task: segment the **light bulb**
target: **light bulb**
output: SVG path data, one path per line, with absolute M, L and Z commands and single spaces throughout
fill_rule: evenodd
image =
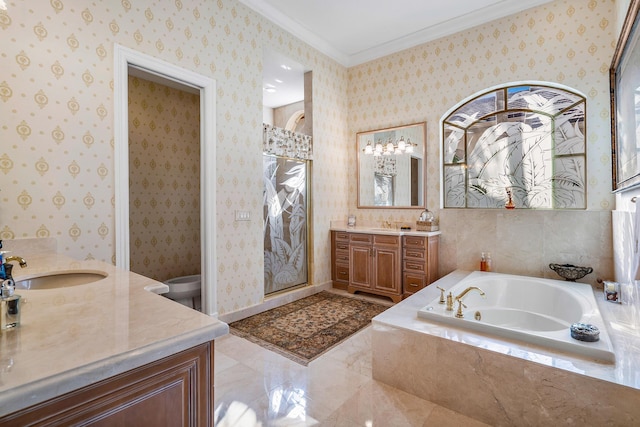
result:
M 400 151 L 405 151 L 406 147 L 406 146 L 405 142 L 404 137 L 401 137 L 398 143 L 397 148 Z

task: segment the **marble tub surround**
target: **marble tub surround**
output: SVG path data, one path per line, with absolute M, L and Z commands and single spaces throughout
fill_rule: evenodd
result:
M 606 323 L 616 354 L 616 364 L 600 363 L 586 358 L 549 350 L 519 341 L 503 339 L 479 332 L 467 331 L 418 318 L 417 311 L 440 294 L 433 285 L 392 307 L 374 319 L 372 332 L 373 378 L 397 388 L 492 425 L 632 425 L 640 423 L 640 409 L 637 405 L 640 393 L 640 325 L 631 323 L 635 320 L 634 307 L 606 302 L 599 291 L 594 294 Z M 458 270 L 433 284 L 448 289 L 470 273 Z
M 89 284 L 49 290 L 18 290 L 23 298 L 20 327 L 0 333 L 0 416 L 5 415 L 124 372 L 217 338 L 228 332 L 228 326 L 221 321 L 190 309 L 145 289 L 157 289 L 158 282 L 99 261 L 80 261 L 59 254 L 36 251 L 20 253 L 28 261 L 28 268 L 14 268 L 14 278 L 18 280 L 47 273 L 79 271 L 102 271 L 108 274 L 106 278 Z

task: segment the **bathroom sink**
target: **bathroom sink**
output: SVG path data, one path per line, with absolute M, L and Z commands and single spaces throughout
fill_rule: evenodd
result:
M 105 278 L 109 275 L 103 272 L 91 271 L 79 271 L 77 272 L 54 273 L 23 279 L 17 280 L 15 284 L 16 289 L 39 290 L 53 289 L 67 287 L 82 285 L 94 282 Z

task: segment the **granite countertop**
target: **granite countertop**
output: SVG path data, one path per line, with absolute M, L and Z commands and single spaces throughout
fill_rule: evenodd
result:
M 440 295 L 437 285 L 447 290 L 471 273 L 467 271 L 457 270 L 390 308 L 373 319 L 373 324 L 381 326 L 386 325 L 431 335 L 515 357 L 640 390 L 640 366 L 637 362 L 640 358 L 640 327 L 638 321 L 640 317 L 640 296 L 632 290 L 623 291 L 624 304 L 616 304 L 605 301 L 601 291 L 594 290 L 597 303 L 605 322 L 614 348 L 616 360 L 614 364 L 602 363 L 586 358 L 541 347 L 521 341 L 505 339 L 493 335 L 477 332 L 439 323 L 418 317 L 418 310 Z
M 44 290 L 15 290 L 22 296 L 21 323 L 18 328 L 0 332 L 0 417 L 65 393 L 102 380 L 209 341 L 228 333 L 228 325 L 218 320 L 170 300 L 153 292 L 162 292 L 163 284 L 99 261 L 79 261 L 60 254 L 48 253 L 27 254 L 14 250 L 11 254 L 25 257 L 29 265 L 24 270 L 16 265 L 13 270 L 15 280 L 53 272 L 86 271 L 100 271 L 108 273 L 107 277 L 92 283 L 72 287 Z

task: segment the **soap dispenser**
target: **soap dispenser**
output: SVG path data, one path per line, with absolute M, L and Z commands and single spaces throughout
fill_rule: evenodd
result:
M 15 293 L 15 283 L 12 278 L 3 279 L 0 289 L 0 330 L 12 329 L 20 325 L 20 310 L 21 296 L 16 294 Z

